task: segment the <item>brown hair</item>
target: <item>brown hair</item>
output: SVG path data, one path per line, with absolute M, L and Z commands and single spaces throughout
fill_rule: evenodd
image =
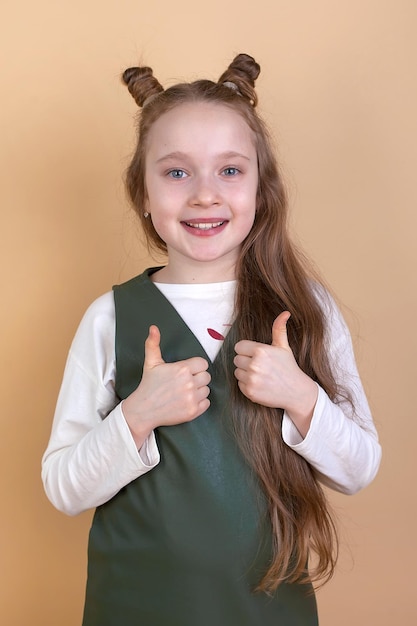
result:
M 127 187 L 133 206 L 140 217 L 150 247 L 166 252 L 166 245 L 143 214 L 146 199 L 145 176 L 145 162 L 148 134 L 153 124 L 161 115 L 179 105 L 190 102 L 210 102 L 230 107 L 241 115 L 253 132 L 257 150 L 259 174 L 255 220 L 251 231 L 243 243 L 236 269 L 237 289 L 235 308 L 235 323 L 226 340 L 230 347 L 243 338 L 270 344 L 272 324 L 279 313 L 286 310 L 291 312 L 288 328 L 289 342 L 300 368 L 323 387 L 333 401 L 346 394 L 338 388 L 329 365 L 323 314 L 314 291 L 320 283 L 311 266 L 290 240 L 287 221 L 287 198 L 267 129 L 256 111 L 257 97 L 254 87 L 261 67 L 247 54 L 239 54 L 216 82 L 203 80 L 176 85 L 164 90 L 148 67 L 130 68 L 124 72 L 123 79 L 139 106 L 143 107 L 138 129 L 139 136 L 136 150 L 127 173 Z M 281 582 L 327 581 L 333 573 L 337 556 L 337 536 L 334 522 L 323 491 L 310 464 L 285 444 L 282 437 L 282 410 L 265 407 L 252 402 L 239 391 L 230 362 L 227 368 L 236 435 L 243 453 L 254 469 L 266 495 L 273 536 L 273 552 L 269 566 L 258 586 L 258 590 L 273 592 Z M 307 564 L 310 553 L 315 553 L 315 564 L 309 568 Z

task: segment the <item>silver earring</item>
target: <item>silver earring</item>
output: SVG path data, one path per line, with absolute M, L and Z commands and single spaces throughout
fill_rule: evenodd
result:
M 145 218 L 145 219 L 149 217 L 150 214 L 149 214 L 146 210 L 143 214 Z

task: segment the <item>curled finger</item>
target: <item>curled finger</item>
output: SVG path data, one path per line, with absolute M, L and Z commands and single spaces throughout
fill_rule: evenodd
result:
M 198 373 L 194 375 L 194 382 L 197 388 L 208 386 L 211 381 L 211 376 L 208 371 L 204 371 Z

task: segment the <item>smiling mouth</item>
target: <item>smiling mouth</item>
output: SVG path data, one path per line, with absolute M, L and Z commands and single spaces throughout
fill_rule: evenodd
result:
M 202 223 L 197 223 L 185 222 L 185 224 L 189 227 L 199 230 L 208 230 L 220 227 L 221 226 L 226 222 L 224 221 L 216 221 L 218 222 Z

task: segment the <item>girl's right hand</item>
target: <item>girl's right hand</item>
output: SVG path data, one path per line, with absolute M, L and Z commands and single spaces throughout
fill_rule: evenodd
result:
M 143 443 L 155 427 L 173 425 L 191 421 L 207 410 L 210 405 L 208 397 L 210 391 L 208 385 L 211 379 L 208 369 L 208 364 L 206 360 L 200 357 L 193 357 L 189 359 L 172 363 L 165 363 L 162 357 L 160 349 L 160 332 L 157 326 L 152 325 L 149 330 L 149 335 L 145 342 L 145 356 L 142 380 L 136 390 L 123 401 L 122 410 L 138 449 L 142 447 Z

